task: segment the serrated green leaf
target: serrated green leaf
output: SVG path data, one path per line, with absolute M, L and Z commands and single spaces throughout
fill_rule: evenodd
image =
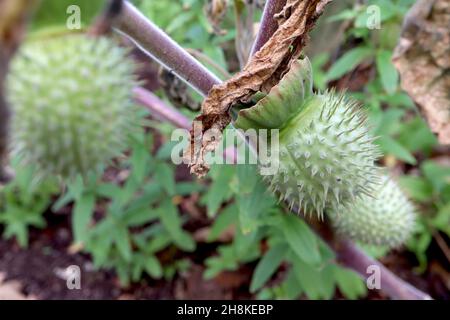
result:
M 384 90 L 389 94 L 394 94 L 397 90 L 399 77 L 397 71 L 393 65 L 391 61 L 392 57 L 392 51 L 382 50 L 377 53 L 376 60 L 377 67 L 381 80 Z
M 160 208 L 158 208 L 159 216 L 163 225 L 166 229 L 177 246 L 186 251 L 191 251 L 195 249 L 195 243 L 191 236 L 185 232 L 182 228 L 182 222 L 179 216 L 177 207 L 173 204 L 171 199 L 167 197 L 162 203 Z
M 114 241 L 117 248 L 121 256 L 125 261 L 130 262 L 132 258 L 132 252 L 131 245 L 130 236 L 128 228 L 121 226 L 117 226 L 114 231 Z
M 326 77 L 328 81 L 335 80 L 352 70 L 363 61 L 368 58 L 372 56 L 373 51 L 369 48 L 362 48 L 358 47 L 347 52 L 335 62 L 328 72 Z
M 146 208 L 144 207 L 142 208 L 138 208 L 134 210 L 128 211 L 125 214 L 125 218 L 124 222 L 130 227 L 136 227 L 141 226 L 154 220 L 158 217 L 157 211 L 149 207 Z
M 315 267 L 308 264 L 303 261 L 297 257 L 293 257 L 293 271 L 301 287 L 306 295 L 311 299 L 329 299 L 333 296 L 335 289 L 335 281 L 333 273 L 333 265 L 328 265 L 324 267 Z
M 264 214 L 268 213 L 269 209 L 275 205 L 275 202 L 271 195 L 268 194 L 266 186 L 263 183 L 259 182 L 253 188 L 252 192 L 246 193 L 242 193 L 238 195 L 236 200 L 239 210 L 239 219 L 242 232 L 245 234 L 255 231 L 258 227 L 260 223 L 260 219 Z
M 74 236 L 74 240 L 77 242 L 85 242 L 87 235 L 87 231 L 93 215 L 96 200 L 95 195 L 90 193 L 86 194 L 83 194 L 75 203 L 72 214 L 72 225 Z
M 426 201 L 431 198 L 433 193 L 433 189 L 432 185 L 423 178 L 419 177 L 409 176 L 402 176 L 399 180 L 400 185 L 413 200 L 422 201 Z
M 403 146 L 395 140 L 388 136 L 383 136 L 376 140 L 376 141 L 381 148 L 384 153 L 389 154 L 390 154 L 403 161 L 410 164 L 414 165 L 418 162 L 417 161 L 411 153 Z
M 281 226 L 287 242 L 295 254 L 302 260 L 309 264 L 318 264 L 321 260 L 321 256 L 319 250 L 319 246 L 316 235 L 314 234 L 306 224 L 306 223 L 296 216 L 288 214 L 282 217 L 283 221 Z
M 158 259 L 154 256 L 145 256 L 145 262 L 144 266 L 145 270 L 148 274 L 154 278 L 158 279 L 162 277 L 163 273 L 162 267 Z
M 231 198 L 232 194 L 230 189 L 229 184 L 231 180 L 234 176 L 236 170 L 233 166 L 229 165 L 224 165 L 220 166 L 214 166 L 210 175 L 213 180 L 210 186 L 208 191 L 202 199 L 202 202 L 206 204 L 207 208 L 207 212 L 209 217 L 214 217 L 219 209 L 223 202 Z
M 224 231 L 234 222 L 237 222 L 239 208 L 234 204 L 232 204 L 223 209 L 219 214 L 215 220 L 212 226 L 208 235 L 208 241 L 215 241 L 220 235 Z
M 285 258 L 288 247 L 284 244 L 280 244 L 271 248 L 263 257 L 259 262 L 254 271 L 251 282 L 250 287 L 250 292 L 254 293 L 262 287 L 272 276 L 279 267 L 282 262 Z
M 169 165 L 165 163 L 159 163 L 155 169 L 155 178 L 163 187 L 166 192 L 171 196 L 175 195 L 175 181 L 174 168 Z
M 436 163 L 430 160 L 422 162 L 421 169 L 424 175 L 432 184 L 435 190 L 439 192 L 446 186 L 450 185 L 450 166 L 443 166 Z
M 339 266 L 334 266 L 333 270 L 335 279 L 336 279 L 336 283 L 339 289 L 344 296 L 349 299 L 356 299 L 361 297 L 367 294 L 367 288 L 364 282 L 360 276 L 354 272 L 348 269 L 345 269 Z
M 68 19 L 75 12 L 68 10 L 69 7 L 75 5 L 79 7 L 80 13 L 81 26 L 85 27 L 90 25 L 95 17 L 101 12 L 106 3 L 105 0 L 94 0 L 96 1 L 88 0 L 41 0 L 40 5 L 34 17 L 32 24 L 32 29 L 45 28 L 59 26 L 66 26 Z

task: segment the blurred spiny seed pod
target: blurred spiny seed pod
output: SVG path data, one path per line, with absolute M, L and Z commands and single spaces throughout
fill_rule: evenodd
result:
M 383 176 L 382 182 L 377 188 L 372 197 L 366 196 L 360 198 L 353 202 L 341 205 L 328 213 L 338 233 L 357 241 L 372 245 L 381 245 L 393 248 L 400 246 L 407 240 L 413 231 L 415 220 L 415 212 L 414 207 L 395 182 L 387 176 Z
M 261 100 L 253 107 L 240 111 L 235 123 L 236 127 L 244 129 L 279 128 L 279 169 L 276 174 L 265 176 L 272 190 L 280 195 L 280 200 L 288 201 L 291 208 L 295 207 L 307 214 L 317 213 L 322 219 L 324 210 L 355 199 L 362 195 L 371 193 L 378 177 L 375 161 L 379 156 L 379 152 L 373 141 L 364 115 L 356 103 L 343 95 L 330 92 L 319 94 L 312 94 L 312 81 L 311 66 L 308 59 L 303 59 L 295 62 L 280 84 L 272 89 L 266 97 Z
M 84 35 L 72 35 L 32 41 L 25 44 L 13 62 L 7 83 L 7 93 L 13 109 L 12 129 L 13 137 L 13 148 L 21 157 L 25 163 L 32 163 L 37 165 L 39 173 L 59 175 L 65 178 L 70 178 L 77 174 L 85 175 L 89 172 L 97 169 L 121 153 L 125 146 L 126 139 L 133 125 L 132 98 L 132 89 L 137 83 L 134 75 L 135 65 L 127 56 L 127 50 L 119 47 L 107 38 L 91 38 Z

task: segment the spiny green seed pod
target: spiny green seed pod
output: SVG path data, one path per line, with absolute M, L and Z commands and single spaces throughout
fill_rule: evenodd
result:
M 372 197 L 368 196 L 361 197 L 354 202 L 341 205 L 333 210 L 329 214 L 332 222 L 338 233 L 357 241 L 372 245 L 383 245 L 392 248 L 402 245 L 409 237 L 413 231 L 415 220 L 415 212 L 414 207 L 395 182 L 387 176 L 384 176 L 381 183 L 377 188 Z
M 278 128 L 280 132 L 279 151 L 279 169 L 276 174 L 264 178 L 270 182 L 270 188 L 280 195 L 280 199 L 288 202 L 291 207 L 295 207 L 307 214 L 317 213 L 321 218 L 325 209 L 335 207 L 344 202 L 355 199 L 363 194 L 370 194 L 377 177 L 377 168 L 374 164 L 380 153 L 374 144 L 364 115 L 356 103 L 343 95 L 332 92 L 326 92 L 322 94 L 313 94 L 311 86 L 312 80 L 310 62 L 306 58 L 293 64 L 291 69 L 278 85 L 271 90 L 268 95 L 251 108 L 240 111 L 235 123 L 236 127 L 244 129 Z
M 13 135 L 13 147 L 25 163 L 36 164 L 40 173 L 44 175 L 49 174 L 59 175 L 66 179 L 78 174 L 84 175 L 105 164 L 122 151 L 125 145 L 125 140 L 132 126 L 132 89 L 137 83 L 134 76 L 135 66 L 132 60 L 127 57 L 127 50 L 119 47 L 107 38 L 91 38 L 84 35 L 72 35 L 31 41 L 24 45 L 12 64 L 7 83 L 8 97 L 13 109 L 12 131 Z

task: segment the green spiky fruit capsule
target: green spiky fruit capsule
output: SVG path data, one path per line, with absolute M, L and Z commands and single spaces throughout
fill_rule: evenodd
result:
M 105 164 L 124 149 L 126 137 L 132 126 L 132 89 L 136 84 L 134 73 L 135 69 L 133 61 L 127 57 L 127 50 L 116 45 L 112 40 L 105 38 L 93 38 L 82 35 L 72 35 L 33 41 L 25 44 L 13 62 L 7 83 L 8 97 L 13 109 L 12 136 L 13 147 L 25 163 L 35 163 L 42 175 L 53 174 L 68 178 L 78 174 L 85 175 Z
M 381 184 L 377 188 L 372 197 L 368 196 L 361 197 L 354 202 L 341 205 L 328 213 L 338 233 L 357 241 L 372 245 L 381 245 L 393 248 L 400 246 L 407 240 L 413 231 L 415 220 L 415 212 L 414 207 L 398 186 L 395 181 L 387 176 L 383 176 Z
M 330 92 L 319 94 L 312 94 L 312 81 L 310 62 L 306 58 L 293 64 L 291 69 L 278 85 L 271 90 L 268 95 L 251 108 L 240 111 L 234 124 L 240 129 L 279 129 L 279 169 L 275 174 L 264 176 L 270 183 L 271 189 L 279 194 L 281 199 L 287 201 L 291 207 L 295 207 L 307 214 L 317 213 L 321 218 L 325 209 L 335 207 L 342 203 L 355 199 L 364 194 L 370 194 L 376 181 L 377 173 L 375 162 L 379 155 L 378 150 L 374 144 L 364 115 L 356 103 L 343 95 Z

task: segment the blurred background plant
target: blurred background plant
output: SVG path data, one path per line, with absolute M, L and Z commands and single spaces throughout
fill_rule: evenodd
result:
M 251 165 L 213 167 L 206 181 L 197 181 L 190 177 L 185 166 L 176 167 L 170 163 L 172 126 L 155 121 L 147 111 L 139 111 L 143 127 L 132 136 L 129 151 L 101 174 L 91 176 L 85 182 L 80 178 L 66 185 L 53 177 L 40 181 L 33 181 L 33 168 L 16 168 L 17 175 L 14 180 L 0 191 L 0 231 L 5 239 L 15 238 L 20 246 L 27 247 L 29 228 L 45 228 L 46 219 L 52 219 L 52 214 L 68 208 L 72 237 L 71 254 L 85 253 L 91 257 L 96 269 L 114 269 L 124 288 L 148 278 L 172 281 L 189 271 L 193 265 L 201 265 L 205 281 L 250 267 L 251 273 L 240 290 L 260 299 L 294 299 L 303 296 L 312 299 L 330 299 L 334 297 L 362 298 L 367 295 L 366 286 L 356 273 L 337 264 L 335 254 L 303 220 L 291 214 L 269 193 Z M 450 234 L 450 159 L 447 148 L 440 146 L 409 97 L 400 88 L 398 74 L 391 62 L 392 52 L 398 40 L 404 15 L 415 1 L 411 0 L 369 0 L 365 1 L 335 1 L 328 12 L 320 21 L 316 34 L 324 31 L 319 38 L 313 34 L 309 50 L 314 69 L 315 88 L 322 91 L 332 86 L 347 90 L 366 107 L 380 146 L 386 156 L 381 161 L 399 177 L 400 184 L 417 205 L 420 217 L 416 233 L 406 247 L 387 254 L 386 250 L 363 247 L 371 254 L 387 260 L 407 257 L 409 267 L 416 267 L 413 278 L 432 272 L 427 264 L 432 259 L 448 270 L 450 251 L 448 246 Z M 252 9 L 255 29 L 261 13 L 261 3 L 241 0 L 228 1 L 218 17 L 208 15 L 213 0 L 187 0 L 157 1 L 134 0 L 139 9 L 209 68 L 223 79 L 238 70 L 240 63 L 235 41 L 237 35 L 236 22 Z M 44 0 L 33 22 L 32 36 L 58 27 L 67 17 L 66 9 L 70 1 Z M 173 104 L 173 99 L 157 80 L 158 66 L 149 60 L 143 60 L 143 66 L 153 77 L 145 79 L 165 102 Z M 79 0 L 84 27 L 88 26 L 104 3 Z M 380 28 L 368 28 L 367 24 L 375 7 L 380 13 Z M 179 111 L 192 118 L 195 113 L 189 105 L 177 104 Z M 183 93 L 198 104 L 202 99 L 189 88 Z M 323 39 L 339 39 L 329 43 L 324 48 Z

